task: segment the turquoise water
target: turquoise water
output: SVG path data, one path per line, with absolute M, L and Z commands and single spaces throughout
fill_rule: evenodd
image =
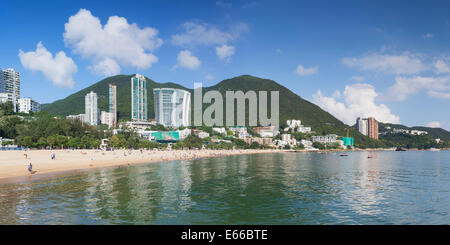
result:
M 349 152 L 346 158 L 334 153 L 323 154 L 313 153 L 280 153 L 245 155 L 147 164 L 127 167 L 96 170 L 42 180 L 0 185 L 0 224 L 450 224 L 450 151 L 431 152 L 423 151 L 403 152 Z

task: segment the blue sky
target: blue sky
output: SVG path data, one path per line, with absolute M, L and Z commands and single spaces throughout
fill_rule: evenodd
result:
M 128 1 L 13 1 L 4 1 L 0 10 L 0 68 L 13 68 L 22 74 L 22 95 L 46 104 L 61 99 L 110 75 L 140 73 L 158 82 L 176 82 L 192 89 L 194 82 L 203 82 L 204 86 L 212 85 L 225 79 L 244 74 L 248 74 L 277 81 L 302 97 L 317 104 L 348 124 L 353 124 L 356 116 L 374 116 L 381 121 L 415 125 L 430 125 L 450 129 L 450 1 L 316 1 L 312 2 L 290 1 L 215 0 L 203 1 Z

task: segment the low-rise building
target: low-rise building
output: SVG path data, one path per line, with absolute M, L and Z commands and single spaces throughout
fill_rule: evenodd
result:
M 268 138 L 252 137 L 248 137 L 243 139 L 247 144 L 253 144 L 251 143 L 256 142 L 260 145 L 273 145 L 273 141 L 272 138 Z
M 258 134 L 262 137 L 274 137 L 279 134 L 278 128 L 274 126 L 263 126 L 261 127 L 257 127 L 253 128 L 253 131 Z
M 71 120 L 79 120 L 83 123 L 86 123 L 86 114 L 79 114 L 77 115 L 72 115 L 66 116 L 66 119 Z
M 240 127 L 229 127 L 229 128 L 233 133 L 236 137 L 237 134 L 238 136 L 239 134 L 240 133 L 244 134 L 247 133 L 247 128 L 243 126 L 238 126 Z
M 35 101 L 30 98 L 20 98 L 19 100 L 18 98 L 19 112 L 23 113 L 38 112 L 41 110 L 41 104 Z
M 322 136 L 312 136 L 311 139 L 312 142 L 318 142 L 323 144 L 338 143 L 339 143 L 337 137 L 338 139 L 338 136 L 334 134 L 328 134 L 330 135 Z
M 210 136 L 210 134 L 206 132 L 196 129 L 191 130 L 193 131 L 194 135 L 199 136 L 197 137 L 204 139 L 202 138 L 206 138 Z
M 226 134 L 226 129 L 223 127 L 218 128 L 220 127 L 215 127 L 217 128 L 213 128 L 212 130 L 220 134 Z
M 125 126 L 132 129 L 143 130 L 150 129 L 152 125 L 156 125 L 154 123 L 145 121 L 126 121 L 128 122 L 123 122 L 119 124 L 120 129 L 121 128 Z

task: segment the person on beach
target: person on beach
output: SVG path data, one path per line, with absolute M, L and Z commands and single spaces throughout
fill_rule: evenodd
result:
M 32 172 L 32 163 L 30 162 L 28 166 L 28 170 L 31 174 Z

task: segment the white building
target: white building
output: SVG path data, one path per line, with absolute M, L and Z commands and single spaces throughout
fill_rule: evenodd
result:
M 287 120 L 286 124 L 287 122 L 288 127 L 284 129 L 285 132 L 292 131 L 290 132 L 298 131 L 296 132 L 306 133 L 310 133 L 311 131 L 311 127 L 307 127 L 301 124 L 301 120 Z
M 226 134 L 226 129 L 223 127 L 219 128 L 213 128 L 213 132 L 214 131 L 220 134 Z
M 334 134 L 329 134 L 331 135 L 321 136 L 312 136 L 311 139 L 312 142 L 318 142 L 324 144 L 339 143 L 337 137 L 338 139 L 338 136 Z
M 114 113 L 111 112 L 101 111 L 101 115 L 100 120 L 102 125 L 103 124 L 108 125 L 109 128 L 112 128 L 114 125 Z
M 176 128 L 182 126 L 190 126 L 191 102 L 191 93 L 187 91 L 181 89 L 165 88 L 156 88 L 153 90 L 154 96 L 154 102 L 155 118 L 156 122 L 163 125 L 167 127 L 172 127 Z
M 237 127 L 229 127 L 229 128 L 233 133 L 235 135 L 239 135 L 239 133 L 246 134 L 247 132 L 247 128 L 243 126 L 239 126 Z
M 17 102 L 17 101 L 20 97 L 20 73 L 15 71 L 11 68 L 9 68 L 4 70 L 0 70 L 0 93 L 6 93 L 7 95 L 3 95 L 1 100 L 5 100 L 6 98 L 6 102 L 10 102 L 13 103 L 14 107 L 14 112 L 16 112 Z
M 79 120 L 84 123 L 87 122 L 86 118 L 86 114 L 80 114 L 76 115 L 72 115 L 66 116 L 66 119 L 73 120 Z
M 410 133 L 412 135 L 423 135 L 428 134 L 428 132 L 419 130 L 411 130 Z
M 20 98 L 19 100 L 18 98 L 19 112 L 26 113 L 32 112 L 36 112 L 40 111 L 41 107 L 39 103 L 35 101 L 30 98 Z
M 177 130 L 179 134 L 180 139 L 184 139 L 185 138 L 189 135 L 191 134 L 191 129 L 187 128 L 186 128 L 182 130 Z
M 267 126 L 263 127 L 257 127 L 253 128 L 253 131 L 258 134 L 262 137 L 273 137 L 279 134 L 278 128 L 274 126 Z
M 206 132 L 200 130 L 194 129 L 193 132 L 194 134 L 198 136 L 198 137 L 204 139 L 202 138 L 206 138 L 210 136 L 210 134 Z
M 0 103 L 3 103 L 12 102 L 13 98 L 13 95 L 9 93 L 0 93 Z
M 364 135 L 368 136 L 368 119 L 366 119 L 358 117 L 356 121 L 356 127 L 359 132 Z
M 85 98 L 85 106 L 86 122 L 91 125 L 96 126 L 94 125 L 98 125 L 99 119 L 99 110 L 97 104 L 97 94 L 92 91 L 86 95 Z

